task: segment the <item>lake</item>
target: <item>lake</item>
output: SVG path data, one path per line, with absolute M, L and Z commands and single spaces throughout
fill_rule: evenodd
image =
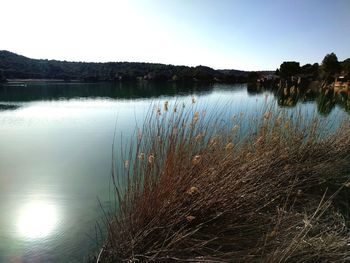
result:
M 242 112 L 249 115 L 263 110 L 269 102 L 290 112 L 299 111 L 306 114 L 317 112 L 322 118 L 337 119 L 350 110 L 350 97 L 348 93 L 339 97 L 329 92 L 325 93 L 310 91 L 297 97 L 278 93 L 245 85 L 228 85 L 218 84 L 210 85 L 169 83 L 165 84 L 131 83 L 67 84 L 32 84 L 20 85 L 8 84 L 0 87 L 0 262 L 82 262 L 89 254 L 97 249 L 95 237 L 96 223 L 102 216 L 98 197 L 103 205 L 107 205 L 109 198 L 109 186 L 111 171 L 113 135 L 116 130 L 117 137 L 129 137 L 134 133 L 136 122 L 139 126 L 153 103 L 163 103 L 164 101 L 191 104 L 194 96 L 199 108 L 213 109 L 219 105 L 225 105 L 229 114 Z

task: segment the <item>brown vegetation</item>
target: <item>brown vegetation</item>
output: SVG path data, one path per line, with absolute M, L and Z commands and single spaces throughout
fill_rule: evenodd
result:
M 324 122 L 316 118 L 289 117 L 281 112 L 265 111 L 259 119 L 246 119 L 244 115 L 234 116 L 223 125 L 219 111 L 209 114 L 204 111 L 196 111 L 195 100 L 192 105 L 184 107 L 167 103 L 163 107 L 159 106 L 151 113 L 135 139 L 135 143 L 119 165 L 115 165 L 113 176 L 114 187 L 118 210 L 106 224 L 108 235 L 97 260 L 99 262 L 327 262 L 345 261 L 350 258 L 346 208 L 350 174 L 350 129 L 348 121 L 332 132 Z

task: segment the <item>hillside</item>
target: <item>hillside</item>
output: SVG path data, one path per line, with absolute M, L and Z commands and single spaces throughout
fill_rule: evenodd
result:
M 125 62 L 92 63 L 82 62 L 72 62 L 52 60 L 33 59 L 7 51 L 0 51 L 0 78 L 5 79 L 59 79 L 68 81 L 72 80 L 87 81 L 112 81 L 116 80 L 120 81 L 135 80 L 170 81 L 191 81 L 214 82 L 229 82 L 231 83 L 247 81 L 249 72 L 237 70 L 215 70 L 209 67 L 203 66 L 191 67 L 149 63 Z

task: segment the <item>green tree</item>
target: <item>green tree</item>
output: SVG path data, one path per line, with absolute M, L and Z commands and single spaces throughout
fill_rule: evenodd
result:
M 350 58 L 349 58 L 345 60 L 341 63 L 342 70 L 345 71 L 346 74 L 350 74 Z
M 319 66 L 318 63 L 314 63 L 313 65 L 309 64 L 307 64 L 303 65 L 300 69 L 300 73 L 308 75 L 311 74 L 315 76 L 319 75 L 318 74 L 318 70 Z
M 324 77 L 328 79 L 329 77 L 333 77 L 334 74 L 339 72 L 341 69 L 341 68 L 340 64 L 336 55 L 332 52 L 332 53 L 326 55 L 323 60 L 322 63 L 322 70 L 324 74 Z
M 280 73 L 279 73 L 281 78 L 288 78 L 292 76 L 294 76 L 299 73 L 300 73 L 300 63 L 298 62 L 292 61 L 288 61 L 290 62 L 283 62 L 280 67 Z
M 318 63 L 314 63 L 311 68 L 310 70 L 312 70 L 309 72 L 315 76 L 318 76 L 319 74 L 319 65 Z
M 259 74 L 258 73 L 253 71 L 254 72 L 249 72 L 247 79 L 248 79 L 248 82 L 256 82 L 259 77 Z

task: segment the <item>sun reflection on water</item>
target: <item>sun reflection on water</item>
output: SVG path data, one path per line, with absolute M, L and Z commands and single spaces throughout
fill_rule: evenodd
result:
M 58 212 L 56 207 L 51 203 L 40 201 L 34 201 L 24 206 L 22 209 L 21 209 L 17 223 L 17 230 L 19 235 L 25 238 L 32 239 L 44 238 L 50 235 L 58 224 Z

